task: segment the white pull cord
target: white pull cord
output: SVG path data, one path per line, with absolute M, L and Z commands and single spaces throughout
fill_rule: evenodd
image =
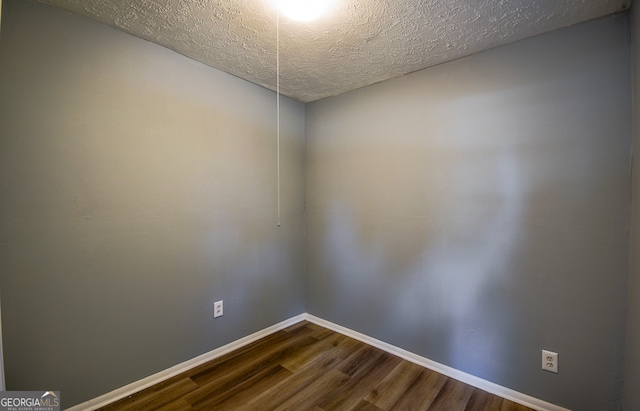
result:
M 279 20 L 280 12 L 278 9 L 276 21 L 276 83 L 277 105 L 277 226 L 280 227 L 281 223 L 281 207 L 280 200 L 281 202 L 280 181 L 280 73 L 279 50 Z

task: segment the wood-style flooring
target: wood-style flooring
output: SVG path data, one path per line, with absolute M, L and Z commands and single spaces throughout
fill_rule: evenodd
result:
M 480 410 L 511 411 L 531 411 L 531 409 L 465 384 L 348 337 L 308 322 L 303 321 L 142 391 L 102 408 L 103 411 L 128 410 L 142 411 L 149 410 L 181 411 L 186 410 L 232 410 L 265 411 L 269 410 L 316 411 L 344 410 L 363 411 L 398 410 L 476 411 Z

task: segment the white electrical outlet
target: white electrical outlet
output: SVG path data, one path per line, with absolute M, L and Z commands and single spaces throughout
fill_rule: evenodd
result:
M 558 373 L 558 353 L 553 352 L 545 350 L 542 350 L 542 369 L 548 371 L 555 373 Z
M 214 302 L 214 319 L 223 315 L 223 300 L 219 300 L 221 301 Z

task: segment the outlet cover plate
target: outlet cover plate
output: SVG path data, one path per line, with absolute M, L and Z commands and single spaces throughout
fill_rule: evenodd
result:
M 546 350 L 542 350 L 542 369 L 554 373 L 558 373 L 558 353 L 553 352 Z
M 223 300 L 218 301 L 214 302 L 214 319 L 223 315 Z

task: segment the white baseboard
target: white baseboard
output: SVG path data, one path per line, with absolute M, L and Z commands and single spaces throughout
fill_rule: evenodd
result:
M 165 370 L 152 375 L 85 402 L 67 409 L 67 411 L 81 411 L 94 410 L 112 403 L 188 370 L 202 364 L 233 351 L 305 319 L 305 314 L 301 314 L 267 328 L 191 359 Z
M 385 351 L 409 361 L 475 387 L 539 411 L 570 411 L 570 410 L 541 400 L 485 380 L 431 360 L 385 342 L 376 339 L 309 314 L 305 314 L 304 319 L 308 321 L 350 337 Z
M 226 354 L 303 320 L 306 320 L 378 348 L 409 361 L 488 392 L 539 411 L 570 411 L 570 410 L 538 399 L 482 379 L 436 362 L 403 349 L 309 314 L 304 313 L 264 329 L 241 339 L 235 341 L 165 370 L 127 385 L 88 401 L 66 409 L 70 411 L 81 411 L 94 410 L 112 403 L 188 370 Z

